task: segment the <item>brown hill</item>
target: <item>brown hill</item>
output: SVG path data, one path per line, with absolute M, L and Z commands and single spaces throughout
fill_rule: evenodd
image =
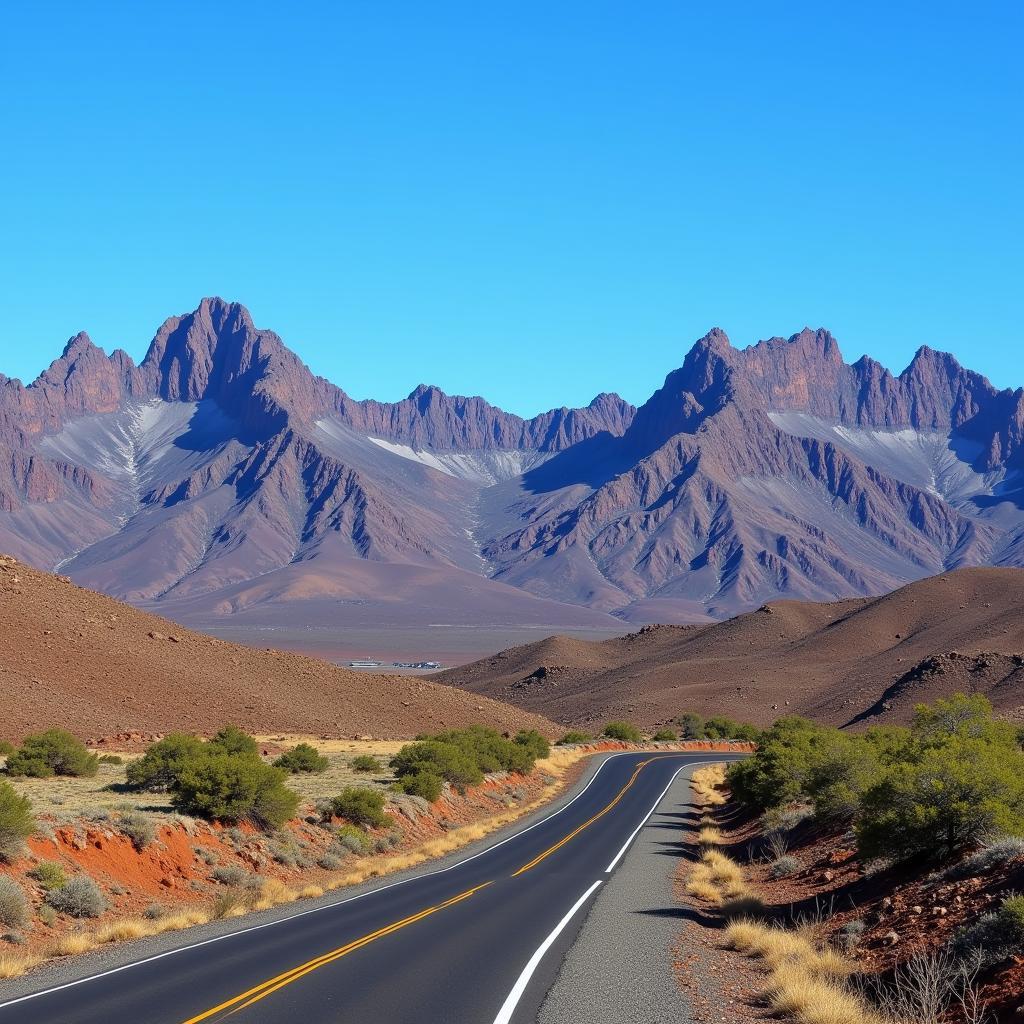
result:
M 567 724 L 590 725 L 623 715 L 648 726 L 665 723 L 687 710 L 723 714 L 764 724 L 784 713 L 801 713 L 843 726 L 879 718 L 907 720 L 915 703 L 958 691 L 986 693 L 1000 712 L 1024 718 L 1024 571 L 1012 569 L 967 569 L 916 582 L 884 597 L 819 604 L 781 601 L 721 623 L 699 626 L 652 626 L 623 637 L 596 643 L 555 636 L 440 674 L 442 681 L 513 703 Z
M 0 736 L 14 741 L 29 731 L 58 724 L 84 737 L 106 736 L 129 732 L 161 733 L 171 730 L 210 731 L 230 722 L 255 732 L 281 732 L 339 736 L 366 734 L 379 738 L 407 738 L 420 731 L 480 722 L 508 731 L 534 727 L 550 735 L 556 727 L 543 718 L 486 698 L 419 678 L 357 673 L 300 655 L 235 645 L 184 628 L 0 555 L 0 686 L 4 707 Z

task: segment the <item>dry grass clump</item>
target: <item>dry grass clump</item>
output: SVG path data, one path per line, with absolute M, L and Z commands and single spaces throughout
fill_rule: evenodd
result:
M 698 837 L 698 844 L 703 847 L 721 846 L 723 839 L 723 835 L 721 831 L 717 826 L 711 825 L 705 825 L 699 830 Z
M 6 950 L 0 950 L 0 979 L 6 979 L 19 977 L 40 963 L 43 958 L 29 953 L 19 953 Z
M 207 923 L 210 919 L 209 915 L 203 911 L 191 909 L 169 914 L 155 922 L 154 933 L 160 933 L 179 930 L 198 925 Z
M 738 919 L 728 925 L 725 932 L 725 945 L 750 957 L 762 960 L 769 971 L 763 994 L 772 1011 L 803 1024 L 879 1024 L 879 1020 L 844 983 L 856 968 L 845 956 L 830 947 L 817 945 L 807 930 L 789 931 L 748 919 Z
M 130 918 L 110 923 L 97 930 L 94 937 L 97 944 L 103 944 L 112 942 L 127 941 L 149 935 L 153 933 L 153 923 L 134 918 Z
M 687 891 L 697 897 L 714 906 L 720 906 L 727 900 L 733 900 L 747 894 L 743 868 L 736 862 L 718 850 L 711 848 L 704 851 L 700 862 L 691 867 L 687 884 Z
M 266 878 L 261 883 L 252 906 L 253 909 L 259 911 L 266 910 L 278 905 L 294 901 L 297 897 L 297 893 L 276 878 Z
M 71 932 L 57 939 L 51 949 L 51 955 L 56 956 L 65 956 L 78 955 L 89 951 L 95 948 L 96 942 L 91 934 L 84 932 Z
M 694 802 L 699 807 L 711 807 L 722 806 L 727 802 L 725 796 L 719 791 L 725 782 L 726 774 L 725 764 L 714 764 L 697 769 L 693 774 L 691 784 L 694 794 Z

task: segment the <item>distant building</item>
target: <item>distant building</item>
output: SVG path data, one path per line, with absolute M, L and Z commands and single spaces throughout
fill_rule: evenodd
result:
M 360 668 L 364 669 L 369 668 L 376 668 L 381 667 L 382 663 L 381 661 L 366 659 L 356 660 L 348 662 L 348 667 L 353 668 Z

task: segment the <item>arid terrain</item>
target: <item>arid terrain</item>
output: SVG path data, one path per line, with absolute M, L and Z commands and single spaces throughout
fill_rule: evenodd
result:
M 1000 712 L 1019 719 L 1024 710 L 1024 570 L 970 568 L 911 584 L 885 597 L 826 603 L 778 601 L 725 622 L 701 626 L 653 626 L 620 638 L 594 643 L 556 636 L 442 673 L 435 678 L 566 723 L 586 726 L 616 717 L 627 717 L 650 727 L 673 719 L 687 709 L 768 724 L 783 713 L 801 713 L 839 726 L 878 719 L 906 721 L 915 703 L 958 692 L 984 692 Z
M 212 732 L 229 722 L 257 733 L 283 732 L 335 737 L 365 735 L 377 738 L 408 738 L 421 731 L 483 722 L 507 732 L 534 727 L 552 736 L 558 728 L 542 717 L 421 678 L 359 673 L 300 655 L 240 646 L 197 633 L 3 556 L 0 562 L 0 687 L 5 701 L 0 737 L 16 741 L 28 732 L 60 724 L 82 737 L 95 739 L 133 733 L 149 736 L 173 730 Z

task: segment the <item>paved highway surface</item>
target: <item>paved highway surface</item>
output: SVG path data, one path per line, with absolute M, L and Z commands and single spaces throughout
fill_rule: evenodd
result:
M 241 926 L 230 935 L 191 945 L 0 1005 L 0 1024 L 112 1024 L 196 1024 L 229 1020 L 242 1024 L 525 1024 L 534 1020 L 597 890 L 607 880 L 678 774 L 698 762 L 723 760 L 722 754 L 632 752 L 607 758 L 584 789 L 560 810 L 480 852 L 439 870 L 429 870 L 338 903 L 326 904 L 256 927 Z

